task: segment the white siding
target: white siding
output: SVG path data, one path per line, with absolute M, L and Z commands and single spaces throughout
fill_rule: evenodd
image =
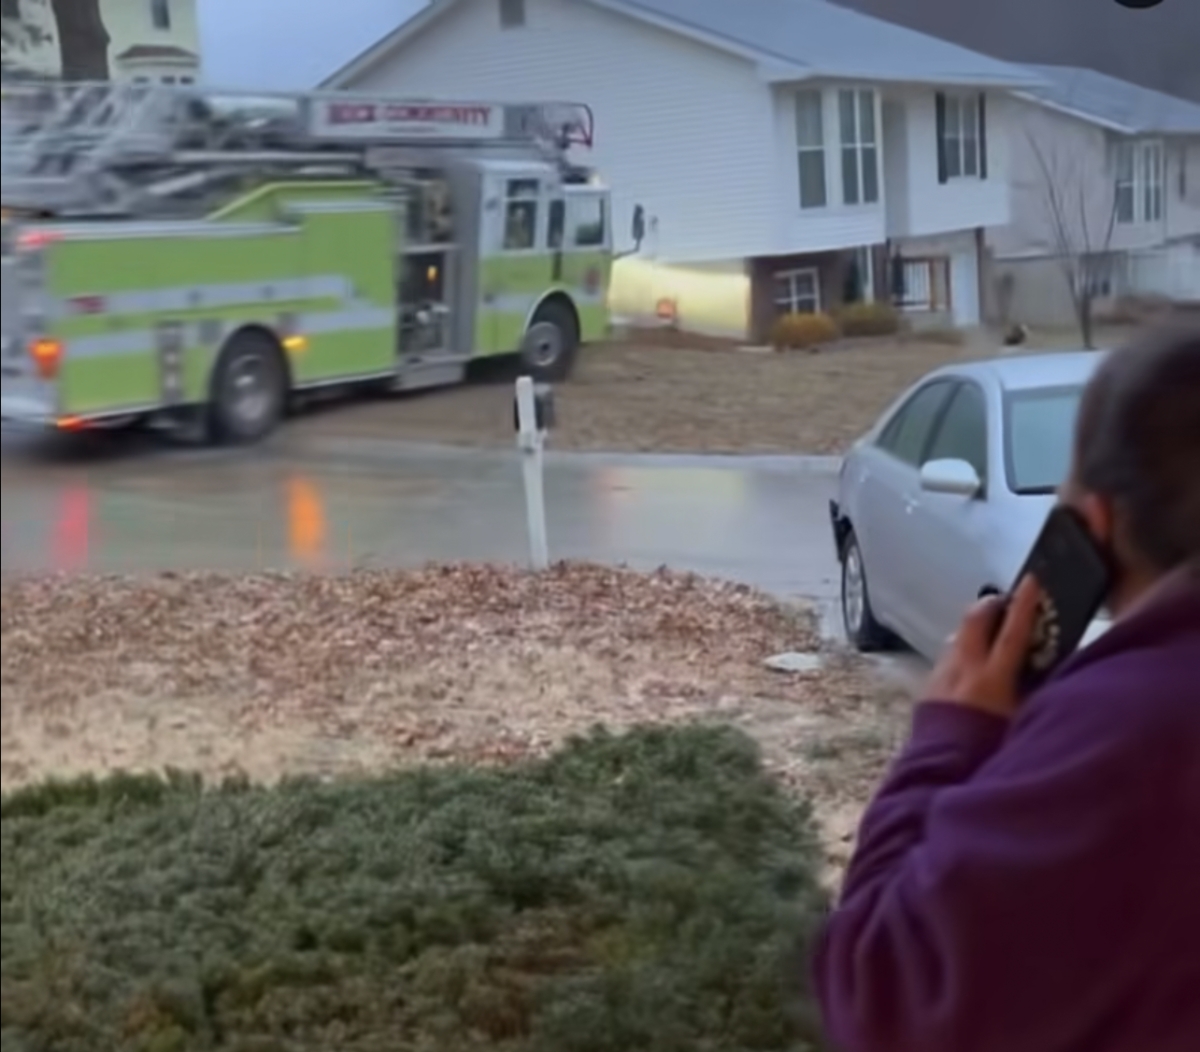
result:
M 987 178 L 960 178 L 939 184 L 936 105 L 936 92 L 929 87 L 892 91 L 888 101 L 903 104 L 907 208 L 889 209 L 889 233 L 893 236 L 921 236 L 1006 224 L 1010 216 L 1008 179 L 1012 116 L 1008 98 L 991 92 L 987 99 Z M 893 138 L 896 134 L 896 119 L 893 115 Z
M 523 28 L 500 30 L 497 0 L 469 0 L 450 11 L 393 56 L 363 74 L 351 87 L 358 90 L 461 99 L 479 97 L 497 101 L 568 100 L 590 104 L 596 118 L 596 145 L 587 159 L 613 187 L 616 247 L 626 248 L 633 207 L 642 204 L 648 219 L 658 219 L 657 250 L 662 260 L 709 261 L 762 254 L 775 245 L 777 174 L 769 163 L 776 124 L 769 94 L 750 63 L 680 37 L 583 4 L 560 0 L 527 0 L 527 24 Z
M 817 252 L 879 244 L 885 240 L 885 202 L 891 193 L 883 184 L 887 166 L 880 167 L 881 202 L 870 205 L 848 206 L 842 204 L 842 177 L 836 88 L 806 82 L 801 88 L 823 90 L 826 182 L 829 206 L 821 209 L 801 209 L 799 195 L 799 166 L 796 133 L 795 87 L 778 87 L 774 91 L 776 164 L 775 217 L 772 246 L 761 254 L 782 254 Z
M 1110 152 L 1114 137 L 1098 126 L 1033 103 L 1014 100 L 1012 106 L 1018 118 L 1012 144 L 1012 222 L 988 235 L 998 255 L 1020 256 L 1057 250 L 1053 216 L 1054 209 L 1047 194 L 1048 181 L 1040 157 L 1052 175 L 1072 252 L 1104 249 L 1113 207 L 1113 170 Z M 1164 188 L 1164 220 L 1150 223 L 1113 224 L 1107 246 L 1115 251 L 1137 251 L 1160 245 L 1166 238 L 1200 234 L 1200 191 L 1189 183 L 1200 183 L 1200 164 L 1196 164 L 1181 187 L 1180 170 L 1186 151 L 1174 146 L 1166 151 L 1167 172 Z M 1080 216 L 1086 216 L 1089 233 L 1085 233 Z
M 1176 146 L 1168 153 L 1168 185 L 1166 199 L 1168 237 L 1172 238 L 1193 237 L 1200 236 L 1200 141 L 1190 141 Z
M 1200 302 L 1200 248 L 1185 243 L 1156 249 L 1130 253 L 1127 262 L 1124 291 L 1136 295 L 1164 296 L 1174 300 Z

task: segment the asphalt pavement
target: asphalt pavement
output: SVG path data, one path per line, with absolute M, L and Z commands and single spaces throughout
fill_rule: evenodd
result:
M 358 565 L 409 566 L 440 560 L 526 561 L 529 554 L 520 454 L 504 450 L 458 450 L 389 441 L 384 435 L 350 438 L 299 423 L 262 448 L 214 451 L 171 448 L 161 438 L 95 435 L 46 442 L 5 430 L 0 441 L 2 569 L 117 572 L 205 569 L 237 571 L 296 568 L 332 571 Z M 551 557 L 621 564 L 645 570 L 666 566 L 749 583 L 782 597 L 814 599 L 828 607 L 837 595 L 837 577 L 826 508 L 835 484 L 834 463 L 818 458 L 560 454 L 549 452 L 544 473 Z

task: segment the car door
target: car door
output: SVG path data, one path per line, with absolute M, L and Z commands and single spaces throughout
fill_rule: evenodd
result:
M 972 380 L 957 383 L 924 453 L 923 463 L 939 459 L 959 459 L 972 465 L 984 485 L 977 498 L 919 491 L 908 518 L 915 539 L 907 554 L 911 570 L 921 585 L 912 592 L 907 616 L 914 629 L 912 644 L 925 654 L 936 654 L 956 629 L 966 609 L 978 598 L 980 589 L 990 581 L 986 566 L 989 524 L 994 513 L 993 486 L 1003 482 L 989 478 L 989 404 L 985 390 Z
M 852 519 L 861 550 L 872 606 L 877 617 L 908 642 L 910 597 L 916 580 L 908 565 L 908 553 L 918 540 L 911 523 L 911 510 L 919 495 L 919 465 L 955 385 L 948 380 L 936 379 L 918 387 L 896 411 L 873 443 L 861 450 L 858 459 L 859 476 L 854 481 L 857 493 Z

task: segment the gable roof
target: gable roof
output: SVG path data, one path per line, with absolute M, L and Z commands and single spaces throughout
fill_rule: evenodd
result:
M 1140 86 L 1091 70 L 1073 67 L 1040 65 L 1031 67 L 1042 76 L 1044 84 L 1018 93 L 1023 97 L 1069 115 L 1126 135 L 1169 135 L 1200 136 L 1200 105 L 1174 96 Z
M 824 77 L 873 81 L 992 87 L 1012 90 L 1040 86 L 1044 79 L 1028 68 L 996 60 L 957 45 L 821 0 L 677 0 L 571 0 L 590 4 L 671 31 L 749 60 L 757 66 L 765 82 Z M 462 0 L 436 0 L 323 82 L 322 87 L 339 88 L 389 56 Z

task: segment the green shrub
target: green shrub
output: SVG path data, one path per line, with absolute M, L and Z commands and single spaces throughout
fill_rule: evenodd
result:
M 778 351 L 812 349 L 837 340 L 840 334 L 837 324 L 830 315 L 822 313 L 789 313 L 778 318 L 772 327 L 770 339 L 771 345 Z
M 598 732 L 543 761 L 504 770 L 440 768 L 341 783 L 293 782 L 269 789 L 238 783 L 207 789 L 189 777 L 115 779 L 42 786 L 5 798 L 2 807 L 2 1027 L 4 1052 L 483 1052 L 764 1052 L 818 1048 L 794 946 L 810 935 L 826 904 L 814 878 L 819 858 L 808 815 L 765 776 L 750 740 L 721 728 L 641 729 L 619 738 Z
M 855 338 L 894 335 L 902 329 L 902 319 L 900 313 L 892 305 L 885 303 L 853 303 L 844 305 L 837 311 L 836 320 L 843 336 Z

